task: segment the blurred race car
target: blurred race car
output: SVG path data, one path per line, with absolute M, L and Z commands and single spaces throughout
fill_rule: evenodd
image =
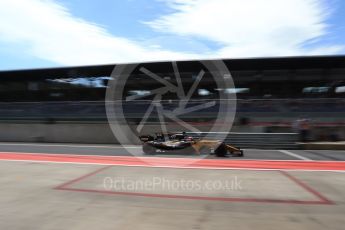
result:
M 195 138 L 187 135 L 184 133 L 178 133 L 166 134 L 158 133 L 154 136 L 150 135 L 143 135 L 139 137 L 142 142 L 143 146 L 143 152 L 146 154 L 166 153 L 179 154 L 214 154 L 219 157 L 232 156 L 243 157 L 243 150 L 230 145 L 225 144 L 223 141 L 216 140 Z

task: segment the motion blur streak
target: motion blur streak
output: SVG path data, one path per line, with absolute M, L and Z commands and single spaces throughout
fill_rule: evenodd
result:
M 192 159 L 172 158 L 161 158 L 157 157 L 147 158 L 137 157 L 115 156 L 112 157 L 108 156 L 97 156 L 57 154 L 47 154 L 25 153 L 2 152 L 0 154 L 0 160 L 21 161 L 47 162 L 58 163 L 94 164 L 107 165 L 139 166 L 150 167 L 161 167 L 184 168 L 194 168 L 217 169 L 254 169 L 277 170 L 298 170 L 345 171 L 345 162 L 341 161 L 336 162 L 328 161 L 284 161 L 254 160 L 243 160 L 239 161 L 235 160 L 201 159 L 198 161 Z

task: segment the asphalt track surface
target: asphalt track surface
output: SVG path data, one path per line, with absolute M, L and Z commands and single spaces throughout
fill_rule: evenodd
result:
M 0 143 L 0 152 L 36 153 L 59 154 L 95 155 L 106 156 L 132 156 L 125 148 L 129 148 L 137 154 L 137 156 L 152 157 L 150 156 L 146 156 L 142 153 L 141 146 L 134 146 L 108 145 L 82 144 L 74 144 L 38 143 Z M 275 150 L 253 149 L 244 149 L 244 157 L 238 158 L 232 157 L 220 159 L 241 160 L 247 159 L 260 160 L 301 160 L 324 161 L 345 161 L 345 151 L 331 150 Z M 175 157 L 200 158 L 199 156 L 189 155 L 155 154 L 154 157 Z M 210 154 L 209 156 L 203 156 L 201 158 L 218 159 Z
M 286 230 L 305 229 L 343 229 L 345 222 L 345 151 L 266 150 L 246 149 L 244 158 L 216 158 L 210 155 L 200 161 L 200 156 L 187 156 L 162 154 L 153 156 L 140 156 L 141 150 L 140 146 L 130 146 L 131 150 L 136 150 L 140 157 L 134 157 L 126 152 L 122 146 L 111 145 L 57 144 L 37 143 L 0 143 L 0 229 L 42 229 L 46 230 L 69 229 L 83 230 L 100 229 L 158 229 L 261 229 L 265 230 L 276 229 Z

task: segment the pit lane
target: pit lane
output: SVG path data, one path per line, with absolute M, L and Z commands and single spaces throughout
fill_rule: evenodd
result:
M 7 152 L 8 156 L 31 156 L 30 160 L 0 160 L 0 203 L 2 207 L 0 211 L 0 229 L 158 229 L 278 229 L 325 229 L 323 228 L 341 229 L 345 222 L 343 215 L 345 211 L 345 171 L 266 170 L 222 169 L 158 167 L 145 166 L 105 165 L 101 163 L 57 162 L 58 157 L 69 160 L 72 156 L 76 159 L 106 159 L 114 157 L 129 157 L 121 146 L 105 145 L 53 144 L 33 143 L 0 143 L 0 152 Z M 251 149 L 245 151 L 245 158 L 216 158 L 217 162 L 269 162 L 273 164 L 295 162 L 306 163 L 315 162 L 342 163 L 345 152 L 339 151 L 265 150 Z M 153 160 L 159 159 L 163 162 L 175 158 L 188 160 L 199 156 L 174 156 L 162 154 L 148 157 Z M 217 182 L 221 185 L 235 180 L 239 182 L 240 187 L 223 187 L 208 183 Z M 130 147 L 141 151 L 139 146 Z M 115 186 L 116 179 L 120 184 L 122 186 Z M 204 160 L 213 160 L 213 155 Z M 36 161 L 45 158 L 47 162 Z M 131 181 L 139 184 L 133 187 Z M 108 183 L 110 177 L 113 183 Z M 195 186 L 197 182 L 202 186 Z M 195 183 L 188 187 L 188 183 Z M 155 186 L 151 185 L 156 181 Z
M 125 149 L 125 148 L 119 145 L 107 145 L 75 144 L 71 144 L 63 143 L 65 144 L 32 143 L 0 143 L 0 152 L 16 152 L 39 153 L 75 154 L 86 155 L 116 156 L 131 156 Z M 320 161 L 318 160 L 327 161 L 345 161 L 345 151 L 337 150 L 273 150 L 251 149 L 245 149 L 244 154 L 246 155 L 241 158 L 236 158 L 230 157 L 225 159 L 235 160 L 248 159 L 271 160 L 307 160 Z M 197 158 L 200 156 L 190 155 L 185 156 L 183 155 L 161 154 L 157 154 L 153 157 L 180 157 Z M 126 146 L 141 155 L 146 156 L 142 153 L 141 146 Z M 211 155 L 206 158 L 217 158 Z

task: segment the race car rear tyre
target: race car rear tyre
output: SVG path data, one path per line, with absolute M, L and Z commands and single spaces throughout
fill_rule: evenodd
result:
M 143 150 L 144 154 L 148 155 L 152 155 L 156 153 L 156 149 L 153 147 L 147 144 L 144 144 L 143 146 Z
M 227 156 L 227 149 L 224 143 L 221 143 L 217 148 L 215 151 L 215 155 L 218 157 L 223 157 Z

